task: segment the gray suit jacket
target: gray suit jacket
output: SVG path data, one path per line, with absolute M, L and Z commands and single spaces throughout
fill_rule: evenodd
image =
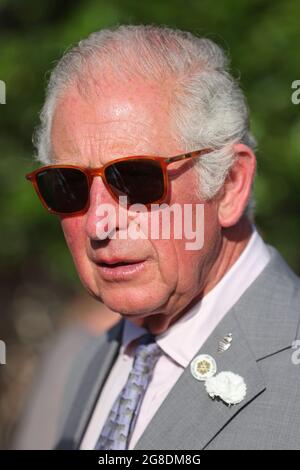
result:
M 218 325 L 197 354 L 209 354 L 217 360 L 218 371 L 231 371 L 242 376 L 247 384 L 246 398 L 238 405 L 228 407 L 221 401 L 212 400 L 205 390 L 204 383 L 194 379 L 188 366 L 184 371 L 158 410 L 138 442 L 135 448 L 146 450 L 175 449 L 179 450 L 224 449 L 300 449 L 300 365 L 293 364 L 292 357 L 293 353 L 292 344 L 299 337 L 300 299 L 300 282 L 275 249 L 272 249 L 272 257 L 265 269 Z M 105 335 L 92 337 L 77 327 L 62 335 L 52 353 L 44 360 L 43 371 L 34 387 L 13 446 L 18 449 L 77 449 L 79 445 L 100 392 L 119 350 L 123 322 L 122 321 Z M 228 333 L 233 335 L 232 346 L 223 354 L 217 354 L 218 341 Z

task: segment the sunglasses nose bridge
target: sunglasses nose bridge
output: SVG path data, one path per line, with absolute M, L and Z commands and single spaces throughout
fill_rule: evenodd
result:
M 89 174 L 89 176 L 93 178 L 94 177 L 98 176 L 103 177 L 103 168 L 98 169 L 96 168 L 94 169 L 90 169 Z

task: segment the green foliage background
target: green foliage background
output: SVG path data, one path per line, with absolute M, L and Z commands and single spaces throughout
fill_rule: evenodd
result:
M 7 105 L 0 105 L 0 133 L 1 149 L 0 168 L 1 240 L 0 249 L 2 286 L 14 286 L 26 279 L 43 276 L 48 280 L 69 288 L 78 282 L 56 218 L 50 217 L 42 207 L 23 175 L 36 166 L 32 161 L 32 135 L 43 100 L 45 85 L 49 71 L 68 46 L 98 29 L 122 23 L 158 23 L 189 30 L 213 39 L 226 49 L 232 58 L 232 71 L 240 79 L 252 112 L 252 128 L 258 140 L 258 174 L 256 186 L 257 210 L 257 223 L 267 241 L 277 247 L 296 270 L 300 273 L 300 250 L 298 241 L 300 230 L 299 206 L 300 198 L 300 107 L 291 103 L 291 83 L 300 77 L 298 48 L 300 44 L 300 2 L 296 0 L 277 1 L 259 0 L 229 0 L 225 1 L 193 0 L 153 0 L 146 2 L 135 0 L 67 0 L 63 2 L 56 0 L 0 0 L 0 78 L 7 83 Z

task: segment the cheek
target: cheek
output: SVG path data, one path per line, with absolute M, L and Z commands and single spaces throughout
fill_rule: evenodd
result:
M 194 291 L 198 291 L 199 287 L 203 280 L 203 277 L 210 268 L 218 251 L 221 234 L 221 228 L 218 222 L 216 207 L 214 202 L 206 202 L 204 205 L 204 217 L 197 218 L 197 223 L 195 223 L 196 219 L 195 213 L 193 211 L 193 218 L 192 231 L 188 230 L 188 238 L 176 239 L 170 241 L 173 251 L 169 250 L 166 260 L 166 269 L 170 268 L 169 275 L 173 275 L 172 270 L 176 270 L 177 286 L 177 292 L 184 295 L 190 294 Z M 189 222 L 185 227 L 191 227 Z M 173 259 L 171 264 L 171 258 Z
M 83 219 L 82 215 L 77 217 L 71 217 L 61 218 L 61 224 L 66 241 L 69 248 L 75 260 L 76 258 L 83 255 L 85 251 L 84 246 L 85 248 L 85 240 L 83 226 Z
M 177 282 L 178 264 L 178 259 L 175 246 L 173 240 L 161 240 L 151 240 L 152 247 L 155 254 L 157 260 L 157 264 L 158 276 L 162 281 L 172 289 Z
M 177 290 L 178 294 L 188 295 L 188 294 L 193 292 L 195 288 L 199 285 L 199 273 L 201 270 L 201 266 L 203 258 L 203 254 L 202 250 L 190 250 L 186 248 L 186 244 L 187 240 L 175 240 L 174 243 L 176 248 L 177 260 L 177 283 L 178 281 Z
M 199 252 L 192 251 L 185 248 L 185 240 L 176 240 L 161 240 L 153 242 L 153 244 L 157 254 L 159 274 L 159 277 L 168 288 L 180 295 L 185 294 L 190 290 L 192 283 L 198 279 L 197 273 L 199 269 Z

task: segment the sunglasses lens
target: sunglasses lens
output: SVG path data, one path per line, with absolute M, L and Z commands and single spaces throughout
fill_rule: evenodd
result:
M 71 213 L 80 211 L 86 206 L 89 196 L 89 189 L 86 175 L 81 171 L 77 169 L 67 168 L 52 168 L 39 172 L 36 179 L 39 191 L 47 206 L 52 210 L 59 213 Z
M 106 180 L 114 194 L 118 196 L 127 196 L 128 204 L 133 204 L 137 203 L 146 204 L 152 203 L 161 199 L 164 193 L 164 178 L 163 171 L 158 161 L 148 159 L 138 159 L 136 160 L 126 160 L 114 163 L 106 168 L 105 173 Z

